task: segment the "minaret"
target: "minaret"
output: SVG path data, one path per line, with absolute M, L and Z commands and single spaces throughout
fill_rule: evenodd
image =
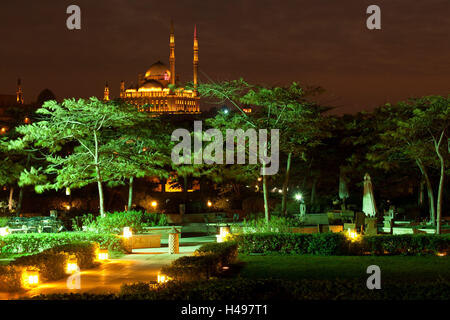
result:
M 105 83 L 104 94 L 104 99 L 102 100 L 107 101 L 111 100 L 110 99 L 109 94 L 109 89 L 108 82 Z
M 194 32 L 194 36 L 193 53 L 193 77 L 194 89 L 195 93 L 197 91 L 198 77 L 198 60 L 199 62 L 198 55 L 198 51 L 199 49 L 198 44 L 197 29 L 195 24 Z
M 173 21 L 171 21 L 170 32 L 170 54 L 169 58 L 170 62 L 170 74 L 171 72 L 170 79 L 170 84 L 175 85 L 175 41 L 174 32 Z
M 17 85 L 16 100 L 18 104 L 23 104 L 24 102 L 22 89 L 21 84 L 21 80 L 22 79 L 18 78 Z
M 120 98 L 123 98 L 121 99 L 125 98 L 125 82 L 122 80 L 120 84 Z

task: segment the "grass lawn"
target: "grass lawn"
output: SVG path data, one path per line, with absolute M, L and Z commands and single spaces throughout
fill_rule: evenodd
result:
M 389 281 L 408 281 L 410 282 L 435 280 L 441 277 L 450 281 L 450 257 L 422 256 L 310 256 L 306 255 L 300 256 L 271 255 L 261 256 L 239 255 L 239 260 L 244 263 L 239 275 L 244 278 L 257 279 L 270 278 L 292 280 L 307 278 L 308 279 L 359 279 L 366 281 L 369 275 L 366 272 L 368 266 L 373 265 L 378 265 L 381 270 L 381 279 Z

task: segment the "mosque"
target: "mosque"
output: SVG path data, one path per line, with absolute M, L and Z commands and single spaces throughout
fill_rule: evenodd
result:
M 175 38 L 173 24 L 171 22 L 169 46 L 170 47 L 169 60 L 169 68 L 163 62 L 158 61 L 152 65 L 143 75 L 139 73 L 137 85 L 132 85 L 125 88 L 125 82 L 121 80 L 120 89 L 120 99 L 137 107 L 139 111 L 166 114 L 196 114 L 200 113 L 199 96 L 197 91 L 198 77 L 198 65 L 199 61 L 198 57 L 199 45 L 198 47 L 197 27 L 194 28 L 193 53 L 193 81 L 194 87 L 192 91 L 178 86 L 175 70 Z M 110 101 L 110 94 L 107 82 L 104 89 L 104 101 Z

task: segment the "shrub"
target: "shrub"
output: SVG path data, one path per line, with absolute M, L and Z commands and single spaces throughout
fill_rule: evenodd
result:
M 8 224 L 9 218 L 5 217 L 0 217 L 0 228 L 2 227 L 6 227 Z
M 368 236 L 363 237 L 361 241 L 361 251 L 369 252 L 370 254 L 377 255 L 389 254 L 390 255 L 421 255 L 443 253 L 449 255 L 450 253 L 450 235 L 448 234 L 441 235 L 419 234 L 412 235 L 408 234 L 406 235 L 390 235 Z
M 38 254 L 19 257 L 10 264 L 14 266 L 31 267 L 37 268 L 39 270 L 41 281 L 49 281 L 63 279 L 66 275 L 66 265 L 68 257 L 68 254 L 64 252 L 43 252 Z
M 235 224 L 231 226 L 231 231 L 234 233 L 257 233 L 278 232 L 285 233 L 289 232 L 292 227 L 298 227 L 302 225 L 301 221 L 298 219 L 289 217 L 285 217 L 271 216 L 269 224 L 267 224 L 265 218 L 256 218 L 246 219 L 240 224 Z
M 87 294 L 58 294 L 42 295 L 23 299 L 46 300 L 145 300 L 159 301 L 164 300 L 187 301 L 191 300 L 200 301 L 283 301 L 318 300 L 448 300 L 450 296 L 450 284 L 448 280 L 426 283 L 409 283 L 395 282 L 383 284 L 383 290 L 368 290 L 365 283 L 358 281 L 328 280 L 314 280 L 306 279 L 294 281 L 274 279 L 263 279 L 259 280 L 240 278 L 234 279 L 222 279 L 192 282 L 187 286 L 184 282 L 172 281 L 164 284 L 146 283 L 123 284 L 118 295 L 108 294 L 101 294 L 97 295 Z
M 146 227 L 163 226 L 168 226 L 167 218 L 165 214 L 151 213 L 146 213 L 139 211 L 128 211 L 126 212 L 122 212 L 106 213 L 105 217 L 99 216 L 95 217 L 91 214 L 78 217 L 72 220 L 74 230 L 81 230 L 83 229 L 87 231 L 99 233 L 105 233 L 120 234 L 124 227 L 130 227 L 134 233 L 142 233 Z
M 9 266 L 0 266 L 0 292 L 14 292 L 23 290 L 22 277 L 23 270 L 24 268 L 20 266 L 13 266 L 7 265 Z
M 239 245 L 239 251 L 246 254 L 251 253 L 269 253 L 292 254 L 335 255 L 361 255 L 365 254 L 380 255 L 414 255 L 435 254 L 439 253 L 450 254 L 450 235 L 387 235 L 363 236 L 360 240 L 351 242 L 346 237 L 343 233 L 326 233 L 308 234 L 286 233 L 254 233 L 250 234 L 234 235 L 233 238 Z
M 122 238 L 111 234 L 101 234 L 85 232 L 64 232 L 62 233 L 42 233 L 20 234 L 13 234 L 0 238 L 0 254 L 13 254 L 17 253 L 22 254 L 31 254 L 41 252 L 56 246 L 68 244 L 76 242 L 98 242 L 101 248 L 108 249 L 112 251 L 116 251 L 125 252 L 125 245 Z
M 95 242 L 76 242 L 57 246 L 50 249 L 45 250 L 44 252 L 51 253 L 56 253 L 63 252 L 69 255 L 75 255 L 77 259 L 78 266 L 82 269 L 86 269 L 94 267 L 97 265 L 97 252 L 99 248 L 99 244 Z
M 294 281 L 275 279 L 253 279 L 237 278 L 235 279 L 222 279 L 192 282 L 189 286 L 177 281 L 158 285 L 150 283 L 140 283 L 122 286 L 119 295 L 120 299 L 167 300 L 186 300 L 249 301 L 268 300 L 272 301 L 299 300 L 411 300 L 424 299 L 447 300 L 450 296 L 450 281 L 441 281 L 429 283 L 385 283 L 383 290 L 368 290 L 366 284 L 356 280 L 352 281 L 338 280 L 315 280 L 305 279 Z
M 53 247 L 37 254 L 19 257 L 8 266 L 0 268 L 0 291 L 18 291 L 22 289 L 21 278 L 23 268 L 39 270 L 40 278 L 42 282 L 62 279 L 66 277 L 66 268 L 69 255 L 75 255 L 80 269 L 89 268 L 96 266 L 96 253 L 98 248 L 98 244 L 93 242 L 77 242 Z
M 193 256 L 184 256 L 174 261 L 170 266 L 166 266 L 162 268 L 161 272 L 175 280 L 189 281 L 201 279 L 208 279 L 219 274 L 221 270 L 222 266 L 233 262 L 237 255 L 237 244 L 233 242 L 227 242 L 223 243 L 211 243 L 204 245 L 195 251 Z

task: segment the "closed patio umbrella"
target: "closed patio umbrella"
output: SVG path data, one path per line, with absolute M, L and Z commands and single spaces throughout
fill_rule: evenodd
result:
M 375 217 L 377 212 L 374 196 L 373 191 L 370 175 L 367 172 L 364 177 L 364 183 L 363 202 L 363 206 L 362 211 L 369 217 Z

